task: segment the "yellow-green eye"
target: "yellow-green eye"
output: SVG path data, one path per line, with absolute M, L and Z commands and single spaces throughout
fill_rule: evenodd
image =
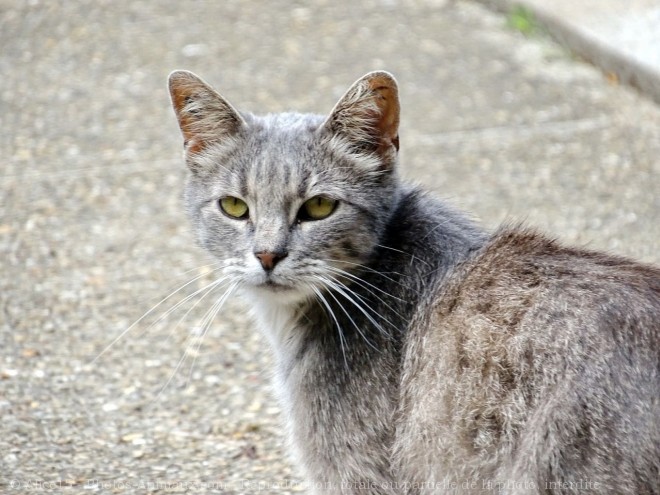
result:
M 320 220 L 326 218 L 335 210 L 338 201 L 322 196 L 315 196 L 304 203 L 298 215 L 299 220 Z
M 238 219 L 243 219 L 248 217 L 248 207 L 246 203 L 242 200 L 238 198 L 232 196 L 228 196 L 221 199 L 219 203 L 221 208 L 224 213 L 230 217 Z

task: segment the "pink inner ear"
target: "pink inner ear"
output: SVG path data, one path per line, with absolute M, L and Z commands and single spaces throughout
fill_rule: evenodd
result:
M 389 146 L 394 146 L 397 151 L 399 150 L 398 125 L 399 127 L 399 109 L 398 94 L 396 86 L 392 85 L 393 81 L 387 80 L 377 75 L 369 84 L 371 90 L 374 94 L 374 98 L 379 111 L 376 122 L 378 133 L 381 140 L 381 146 L 379 147 L 382 151 Z
M 377 71 L 368 74 L 357 80 L 337 103 L 323 126 L 333 133 L 340 135 L 355 146 L 356 150 L 362 150 L 367 148 L 382 155 L 388 154 L 392 149 L 399 150 L 398 132 L 399 120 L 399 110 L 398 91 L 396 81 L 389 73 L 382 71 Z
M 395 91 L 392 88 L 383 86 L 373 90 L 378 94 L 377 102 L 380 112 L 378 126 L 382 136 L 390 139 L 391 140 L 395 138 L 398 133 L 399 113 L 398 103 Z
M 202 147 L 199 142 L 195 139 L 195 134 L 192 130 L 193 118 L 184 112 L 185 105 L 194 97 L 194 89 L 189 83 L 172 81 L 170 87 L 170 91 L 172 102 L 180 128 L 184 138 L 184 145 L 188 151 L 193 152 L 201 151 Z

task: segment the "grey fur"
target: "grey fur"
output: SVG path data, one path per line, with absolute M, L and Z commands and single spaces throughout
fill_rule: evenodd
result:
M 200 79 L 187 72 L 174 72 L 170 78 L 171 97 L 186 141 L 186 160 L 191 171 L 184 196 L 200 244 L 224 263 L 221 276 L 239 287 L 252 304 L 256 319 L 276 355 L 275 389 L 284 411 L 295 458 L 316 493 L 409 494 L 444 493 L 574 493 L 588 489 L 595 493 L 660 494 L 659 374 L 660 270 L 624 259 L 563 247 L 541 235 L 519 227 L 504 228 L 489 236 L 463 215 L 397 178 L 399 108 L 395 80 L 385 72 L 370 73 L 356 82 L 328 116 L 284 114 L 261 117 L 239 113 Z M 338 200 L 337 210 L 324 220 L 300 222 L 296 215 L 304 201 L 318 194 Z M 218 210 L 218 200 L 227 195 L 239 197 L 250 206 L 248 220 L 231 219 Z M 253 253 L 264 251 L 289 253 L 272 271 L 264 270 Z

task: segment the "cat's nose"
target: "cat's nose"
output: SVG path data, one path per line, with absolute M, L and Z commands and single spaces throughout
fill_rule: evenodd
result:
M 254 252 L 254 254 L 259 260 L 262 266 L 266 271 L 270 271 L 274 268 L 277 263 L 283 259 L 288 255 L 288 251 L 275 251 L 277 252 L 266 251 Z

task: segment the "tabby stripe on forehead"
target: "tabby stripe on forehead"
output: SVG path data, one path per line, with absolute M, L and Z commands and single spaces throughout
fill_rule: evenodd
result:
M 247 173 L 245 168 L 242 168 L 239 173 L 238 178 L 241 196 L 246 199 L 249 195 L 248 181 L 247 177 Z
M 298 164 L 297 170 L 299 175 L 299 179 L 297 189 L 297 193 L 300 198 L 304 199 L 308 193 L 308 189 L 311 176 L 309 171 L 302 166 Z
M 288 198 L 287 198 L 284 200 L 283 207 L 284 212 L 290 212 L 292 209 L 293 204 L 293 200 Z
M 266 184 L 270 184 L 274 183 L 277 179 L 281 177 L 282 173 L 282 164 L 277 162 L 272 162 L 269 160 L 260 162 L 256 168 L 255 173 L 255 180 L 258 185 Z
M 291 175 L 291 170 L 292 166 L 289 164 L 283 164 L 282 168 L 283 174 L 283 180 L 285 184 L 290 182 Z

